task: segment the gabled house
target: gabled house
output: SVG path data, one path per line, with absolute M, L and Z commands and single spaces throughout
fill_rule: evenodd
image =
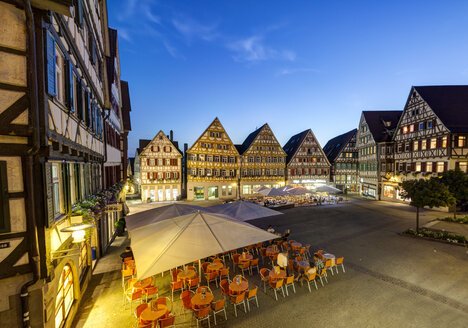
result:
M 285 185 L 285 180 L 286 154 L 277 140 L 272 131 L 267 123 L 251 133 L 244 141 L 242 145 L 235 145 L 240 154 L 240 171 L 241 175 L 240 179 L 241 191 L 241 195 L 244 197 L 252 194 L 254 189 L 263 186 L 276 188 Z
M 330 166 L 331 166 L 326 156 L 311 129 L 309 129 L 291 137 L 287 143 L 283 146 L 283 150 L 287 153 L 286 166 L 286 184 L 296 186 L 300 186 L 313 189 L 320 185 L 323 185 L 329 183 Z
M 213 121 L 192 146 L 186 151 L 187 179 L 187 200 L 220 199 L 234 199 L 238 197 L 238 185 L 239 153 L 217 117 Z
M 358 153 L 356 147 L 356 139 L 357 129 L 353 129 L 353 130 L 338 136 L 328 141 L 323 149 L 331 165 L 330 174 L 330 181 L 334 183 L 336 187 L 344 192 L 350 192 L 352 193 L 359 192 L 358 179 Z
M 362 196 L 377 200 L 382 199 L 392 200 L 397 198 L 397 188 L 398 184 L 391 179 L 394 167 L 394 145 L 392 138 L 401 115 L 403 111 L 363 111 L 360 120 L 356 140 L 356 147 L 358 151 L 359 169 L 359 181 Z

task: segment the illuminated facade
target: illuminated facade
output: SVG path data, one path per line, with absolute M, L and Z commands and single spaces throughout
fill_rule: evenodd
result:
M 238 181 L 239 159 L 239 153 L 221 124 L 218 118 L 215 119 L 193 145 L 186 151 L 187 181 L 187 200 L 218 199 L 234 199 L 238 197 L 237 185 Z
M 139 157 L 139 166 L 141 181 L 141 196 L 143 202 L 152 201 L 168 201 L 180 199 L 182 187 L 182 154 L 178 148 L 178 144 L 173 139 L 172 130 L 169 139 L 161 130 L 146 146 L 140 150 Z
M 268 124 L 264 125 L 250 134 L 246 139 L 242 145 L 236 146 L 241 154 L 240 167 L 241 176 L 240 179 L 240 190 L 243 197 L 253 194 L 253 190 L 261 186 L 272 187 L 276 188 L 285 185 L 286 154 L 274 135 Z
M 114 223 L 120 214 L 119 209 L 99 212 L 99 219 L 91 230 L 91 237 L 83 240 L 74 239 L 71 232 L 61 231 L 76 223 L 81 223 L 83 216 L 75 215 L 76 205 L 103 190 L 105 182 L 102 167 L 106 161 L 105 112 L 111 110 L 110 98 L 107 87 L 105 57 L 110 55 L 109 48 L 106 1 L 61 0 L 57 1 L 31 1 L 32 7 L 23 8 L 21 4 L 12 5 L 10 1 L 0 1 L 0 163 L 0 294 L 0 311 L 1 325 L 7 327 L 23 326 L 69 328 L 91 276 L 93 260 L 102 256 L 113 237 Z M 120 163 L 122 149 L 117 145 Z
M 393 138 L 395 142 L 395 179 L 399 182 L 406 180 L 424 178 L 439 174 L 451 169 L 460 168 L 463 172 L 468 172 L 468 112 L 465 107 L 468 102 L 468 86 L 427 86 L 417 87 L 411 89 L 406 105 Z
M 396 194 L 385 197 L 383 191 L 390 186 L 394 187 L 397 185 L 391 178 L 394 166 L 394 145 L 392 138 L 394 132 L 402 111 L 363 111 L 360 120 L 356 141 L 356 147 L 358 151 L 359 173 L 359 181 L 362 196 L 377 200 L 387 198 L 392 199 L 396 197 Z
M 296 135 L 292 136 L 283 148 L 287 155 L 286 176 L 286 184 L 296 186 L 302 186 L 309 189 L 313 189 L 320 185 L 323 185 L 329 183 L 330 166 L 331 166 L 327 158 L 311 129 L 308 129 Z
M 358 153 L 356 147 L 356 140 L 357 128 L 346 133 L 329 140 L 323 149 L 328 159 L 331 164 L 330 181 L 334 183 L 336 187 L 344 192 L 356 193 L 359 192 L 358 177 Z

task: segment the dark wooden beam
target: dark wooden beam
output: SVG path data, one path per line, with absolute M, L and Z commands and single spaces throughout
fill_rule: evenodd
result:
M 6 83 L 4 83 L 0 82 L 0 89 L 5 90 L 12 91 L 23 92 L 27 92 L 28 90 L 26 86 L 22 86 L 14 85 Z

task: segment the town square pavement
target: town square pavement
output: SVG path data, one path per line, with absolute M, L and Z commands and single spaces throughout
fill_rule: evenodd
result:
M 385 202 L 354 199 L 347 203 L 284 210 L 282 215 L 254 220 L 249 222 L 265 229 L 270 223 L 279 233 L 290 228 L 292 238 L 304 244 L 310 244 L 313 250 L 322 249 L 337 256 L 344 256 L 346 274 L 341 271 L 333 276 L 329 275 L 328 283 L 309 293 L 307 286 L 296 285 L 297 292 L 275 301 L 273 292 L 268 289 L 266 294 L 259 289 L 259 308 L 253 306 L 248 314 L 241 311 L 236 319 L 232 306 L 228 304 L 228 322 L 218 316 L 218 326 L 225 327 L 437 327 L 468 327 L 468 248 L 401 236 L 397 234 L 415 225 L 415 210 L 407 205 Z M 118 237 L 108 255 L 99 261 L 74 323 L 73 327 L 132 327 L 135 322 L 128 305 L 123 307 L 119 254 L 129 242 L 125 237 Z M 190 314 L 185 318 L 181 311 L 180 301 L 175 296 L 174 301 L 178 326 L 197 326 L 190 319 Z M 157 276 L 160 296 L 169 295 L 169 275 Z M 447 213 L 427 210 L 422 212 L 421 225 Z M 250 285 L 262 286 L 257 273 L 248 277 Z M 215 291 L 215 298 L 221 298 L 220 291 L 212 286 Z M 129 210 L 134 211 L 138 205 L 132 205 Z

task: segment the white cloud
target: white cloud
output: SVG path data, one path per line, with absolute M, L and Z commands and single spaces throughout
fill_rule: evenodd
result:
M 298 73 L 307 72 L 311 72 L 318 73 L 319 71 L 319 70 L 311 68 L 286 68 L 279 70 L 276 74 L 276 76 L 288 75 Z
M 119 36 L 123 39 L 129 42 L 131 42 L 132 41 L 130 36 L 127 30 L 123 28 L 120 28 L 116 31 L 118 31 L 118 36 Z
M 253 36 L 233 42 L 228 44 L 228 48 L 236 54 L 233 56 L 234 60 L 242 62 L 256 62 L 268 60 L 277 60 L 294 61 L 296 57 L 296 53 L 291 50 L 278 50 L 271 47 L 265 45 L 263 41 L 263 37 L 260 35 L 253 35 Z
M 194 40 L 192 39 L 198 38 L 207 41 L 211 41 L 218 37 L 218 33 L 216 31 L 216 25 L 212 25 L 210 26 L 202 24 L 186 17 L 183 19 L 172 19 L 172 23 L 176 30 L 185 38 L 189 41 Z

